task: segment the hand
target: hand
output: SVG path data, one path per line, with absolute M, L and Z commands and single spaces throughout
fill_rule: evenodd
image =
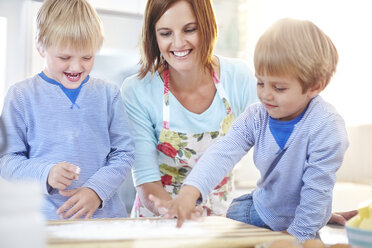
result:
M 154 202 L 155 206 L 158 210 L 160 214 L 161 214 L 166 218 L 171 218 L 176 217 L 178 218 L 177 223 L 177 227 L 181 227 L 185 220 L 188 219 L 194 220 L 198 220 L 202 214 L 203 210 L 201 207 L 196 207 L 196 201 L 200 195 L 200 193 L 195 187 L 191 186 L 184 186 L 180 191 L 178 196 L 174 199 L 170 200 L 162 200 L 158 198 L 153 195 L 149 195 L 149 199 Z
M 335 224 L 344 226 L 346 223 L 346 221 L 350 219 L 354 216 L 358 214 L 358 211 L 356 210 L 351 210 L 353 211 L 342 212 L 338 212 L 332 213 L 332 215 L 328 222 L 328 224 Z
M 96 192 L 89 188 L 83 187 L 85 188 L 80 188 L 72 190 L 67 191 L 61 190 L 59 192 L 61 195 L 70 197 L 56 212 L 64 219 L 70 217 L 70 219 L 78 219 L 85 215 L 85 219 L 91 218 L 94 213 L 100 205 L 102 201 L 99 197 Z
M 47 182 L 51 187 L 56 189 L 63 190 L 72 183 L 72 180 L 78 180 L 79 172 L 80 174 L 80 169 L 78 166 L 71 164 L 67 162 L 59 162 L 51 168 L 48 177 Z

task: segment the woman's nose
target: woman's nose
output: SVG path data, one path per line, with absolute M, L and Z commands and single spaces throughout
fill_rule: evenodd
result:
M 179 33 L 177 34 L 175 34 L 174 37 L 173 44 L 175 48 L 182 48 L 184 46 L 185 42 L 185 38 L 183 34 Z

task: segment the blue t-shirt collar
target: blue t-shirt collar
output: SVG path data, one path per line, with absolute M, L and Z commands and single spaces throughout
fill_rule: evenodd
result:
M 59 86 L 65 94 L 70 100 L 72 103 L 71 108 L 72 110 L 73 106 L 77 106 L 77 108 L 80 108 L 76 103 L 77 98 L 83 85 L 88 81 L 90 77 L 89 75 L 84 79 L 79 87 L 75 89 L 69 89 L 63 86 L 62 84 L 55 80 L 49 77 L 43 72 L 43 71 L 39 73 L 39 76 L 47 82 Z

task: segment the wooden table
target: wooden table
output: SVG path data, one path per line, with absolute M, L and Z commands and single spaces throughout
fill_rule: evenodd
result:
M 106 225 L 106 227 L 124 224 L 136 223 L 137 227 L 141 224 L 149 223 L 149 220 L 157 223 L 164 220 L 152 218 L 144 218 L 138 219 L 126 218 L 104 219 L 66 221 L 50 221 L 47 228 L 48 238 L 48 248 L 91 248 L 95 247 L 100 248 L 156 248 L 182 248 L 196 248 L 200 247 L 207 248 L 219 248 L 226 247 L 230 248 L 241 247 L 254 247 L 254 245 L 275 240 L 282 239 L 294 240 L 293 237 L 280 232 L 276 232 L 241 223 L 227 218 L 226 217 L 205 217 L 202 222 L 188 222 L 191 226 L 191 230 L 195 230 L 195 234 L 190 234 L 190 232 L 185 235 L 181 232 L 188 230 L 190 231 L 190 226 L 185 225 L 185 229 L 174 229 L 175 223 L 170 228 L 179 234 L 170 236 L 166 234 L 162 235 L 150 237 L 145 233 L 139 237 L 132 238 L 124 237 L 115 237 L 111 239 L 103 239 L 98 234 L 96 238 L 79 237 L 79 231 L 74 231 L 73 227 L 89 232 L 84 226 L 92 222 L 94 226 Z M 61 230 L 73 232 L 66 236 L 61 235 Z M 152 231 L 148 229 L 143 231 L 148 233 Z M 75 238 L 70 236 L 75 234 Z

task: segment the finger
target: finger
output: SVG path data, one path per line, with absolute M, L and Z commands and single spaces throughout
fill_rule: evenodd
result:
M 358 214 L 358 210 L 355 210 L 346 212 L 338 213 L 339 214 L 345 218 L 347 220 L 348 220 Z
M 185 220 L 185 217 L 181 214 L 182 215 L 178 215 L 177 224 L 177 228 L 181 228 Z
M 202 208 L 200 213 L 200 209 L 197 208 L 199 207 L 195 208 L 195 209 L 193 213 L 191 213 L 191 220 L 196 221 L 201 221 L 202 213 L 203 209 L 202 211 Z
M 330 224 L 334 224 L 345 225 L 346 221 L 344 217 L 338 214 L 333 214 L 331 220 L 330 219 Z
M 52 187 L 59 190 L 63 190 L 67 188 L 67 185 L 57 182 L 52 186 Z
M 65 202 L 57 211 L 57 215 L 58 214 L 64 213 L 67 209 L 69 209 L 74 205 L 75 205 L 77 201 L 70 198 L 70 199 Z
M 87 211 L 83 208 L 82 208 L 79 210 L 68 219 L 74 220 L 72 219 L 79 219 L 86 214 L 87 214 Z
M 67 163 L 63 163 L 62 168 L 65 170 L 66 174 L 67 175 L 68 175 L 70 179 L 74 179 L 78 178 L 78 174 L 79 175 L 81 170 L 80 167 L 77 166 L 66 162 Z
M 82 208 L 83 207 L 75 203 L 74 205 L 65 212 L 62 212 L 61 215 L 63 219 L 65 219 L 71 217 L 70 220 L 72 217 L 72 216 L 76 215 Z
M 160 199 L 157 197 L 151 194 L 150 194 L 148 198 L 149 198 L 150 201 L 154 202 L 158 202 Z
M 57 182 L 62 184 L 66 186 L 66 187 L 72 184 L 72 180 L 67 178 L 63 176 L 59 177 Z
M 159 214 L 163 216 L 166 216 L 164 215 L 168 214 L 168 209 L 167 209 L 164 207 L 157 207 L 158 209 Z
M 164 201 L 163 201 L 157 197 L 151 194 L 150 194 L 148 198 L 149 198 L 149 200 L 153 202 L 156 208 L 158 208 L 159 213 L 160 213 L 159 209 L 162 208 L 162 210 L 167 209 L 167 208 L 164 203 Z
M 90 219 L 91 218 L 95 211 L 90 211 L 86 214 L 85 219 Z

